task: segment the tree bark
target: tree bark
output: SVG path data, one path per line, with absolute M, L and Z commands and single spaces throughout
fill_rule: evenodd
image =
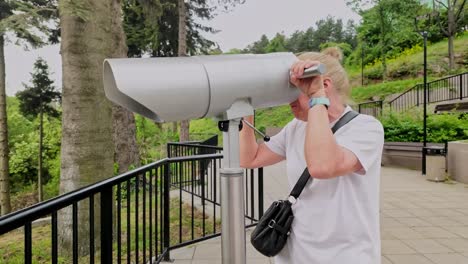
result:
M 187 55 L 186 50 L 187 50 L 186 45 L 186 15 L 187 17 L 186 11 L 185 0 L 178 0 L 178 55 L 179 57 Z M 180 124 L 179 142 L 189 141 L 189 130 L 190 120 L 184 120 Z
M 121 29 L 121 9 L 119 0 L 74 0 L 72 5 L 70 0 L 59 0 L 61 35 L 62 39 L 61 46 L 63 79 L 61 164 L 60 193 L 65 193 L 113 176 L 114 147 L 112 137 L 113 130 L 112 117 L 112 104 L 105 98 L 102 79 L 102 64 L 104 59 L 112 56 L 115 51 L 115 30 Z M 89 251 L 89 202 L 86 200 L 78 204 L 78 252 L 80 256 L 87 255 Z M 66 255 L 71 253 L 72 233 L 72 220 L 71 207 L 59 211 L 59 239 L 60 247 Z M 95 243 L 97 249 L 100 244 L 100 223 L 99 196 L 95 196 L 94 213 Z M 74 6 L 85 7 L 84 11 L 73 10 Z M 86 13 L 86 19 L 80 18 L 76 14 Z
M 5 89 L 6 83 L 5 62 L 4 45 L 5 47 L 4 39 L 4 35 L 0 33 L 0 215 L 5 215 L 11 211 L 10 195 L 9 180 L 9 159 L 8 136 L 7 123 L 6 100 L 6 96 Z
M 43 190 L 42 181 L 43 177 L 42 173 L 43 161 L 42 163 L 43 141 L 43 120 L 42 101 L 40 106 L 41 108 L 39 118 L 40 118 L 39 123 L 40 121 L 39 128 L 39 148 L 38 167 L 38 200 L 40 203 L 43 199 Z
M 118 165 L 118 174 L 126 172 L 132 167 L 130 166 L 138 167 L 140 164 L 139 156 L 139 152 L 136 140 L 136 128 L 135 119 L 133 113 L 127 110 L 122 107 L 117 105 L 113 105 L 113 129 L 114 151 L 114 160 Z
M 132 165 L 136 167 L 140 165 L 139 152 L 136 137 L 136 127 L 135 118 L 133 113 L 120 106 L 113 104 L 112 110 L 113 120 L 114 159 L 114 160 L 118 165 L 118 174 L 120 174 L 128 171 Z M 113 19 L 112 35 L 113 39 L 112 42 L 114 45 L 113 52 L 109 57 L 118 58 L 126 58 L 128 50 L 122 23 L 120 17 L 122 16 L 115 16 Z
M 382 76 L 383 81 L 385 81 L 387 77 L 387 73 L 386 54 L 386 49 L 387 45 L 386 40 L 386 36 L 387 34 L 385 24 L 385 13 L 381 5 L 381 1 L 378 1 L 379 7 L 380 28 L 381 30 L 380 34 L 381 54 L 382 65 L 383 69 Z
M 448 14 L 448 26 L 447 30 L 449 34 L 448 39 L 448 45 L 449 65 L 449 69 L 452 70 L 454 69 L 454 45 L 453 45 L 455 33 L 456 33 L 456 23 L 454 15 L 454 10 L 455 6 L 452 6 L 452 0 L 448 0 L 447 2 L 448 6 L 447 10 Z

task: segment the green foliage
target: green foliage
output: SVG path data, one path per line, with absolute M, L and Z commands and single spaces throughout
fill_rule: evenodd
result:
M 38 58 L 34 65 L 34 72 L 31 74 L 32 78 L 31 80 L 32 86 L 24 85 L 25 87 L 24 91 L 17 92 L 16 96 L 20 102 L 19 108 L 23 115 L 31 117 L 35 117 L 41 113 L 43 113 L 53 117 L 59 117 L 59 111 L 51 104 L 60 101 L 61 97 L 60 93 L 56 91 L 53 85 L 54 82 L 49 78 L 49 72 L 47 63 L 42 58 Z
M 427 49 L 428 74 L 430 78 L 435 78 L 463 72 L 467 70 L 468 52 L 466 48 L 468 45 L 468 33 L 465 33 L 455 38 L 454 45 L 455 54 L 460 54 L 456 59 L 456 63 L 460 66 L 451 72 L 449 69 L 447 57 L 447 39 L 433 44 L 429 43 Z M 399 54 L 393 57 L 387 58 L 387 65 L 388 69 L 387 74 L 388 80 L 398 80 L 404 78 L 422 78 L 423 66 L 423 48 L 419 43 L 412 47 L 404 50 Z M 360 53 L 361 48 L 357 48 L 350 56 L 346 64 L 346 68 L 349 74 L 350 79 L 353 84 L 357 81 L 361 82 Z M 369 80 L 381 80 L 383 72 L 381 60 L 377 59 L 372 63 L 366 66 L 364 72 L 365 78 Z M 356 55 L 360 59 L 354 62 Z M 357 68 L 353 63 L 357 63 Z
M 146 52 L 150 52 L 153 50 L 157 49 L 158 37 L 158 23 L 153 22 L 157 21 L 162 14 L 162 7 L 160 2 L 156 0 L 152 1 L 144 1 L 145 3 L 141 3 L 137 0 L 126 0 L 122 1 L 123 19 L 123 27 L 127 37 L 126 42 L 128 49 L 128 57 L 141 57 Z
M 282 106 L 257 110 L 255 113 L 255 127 L 264 132 L 267 127 L 283 127 L 290 121 L 294 118 L 289 106 L 285 105 L 286 106 Z
M 395 142 L 423 142 L 423 119 L 422 110 L 415 109 L 410 112 L 396 113 L 388 111 L 384 111 L 384 115 L 380 119 L 384 127 L 386 141 Z M 427 123 L 427 142 L 440 143 L 450 141 L 463 140 L 468 138 L 468 116 L 463 114 L 432 114 L 428 116 Z
M 82 20 L 83 21 L 88 21 L 90 17 L 92 10 L 90 10 L 89 6 L 85 1 L 67 0 L 62 0 L 61 5 L 61 12 L 63 12 L 63 14 L 71 15 L 72 17 L 76 17 Z
M 260 38 L 260 40 L 255 42 L 248 46 L 247 47 L 245 52 L 247 53 L 262 54 L 266 53 L 266 49 L 269 44 L 269 40 L 267 36 L 266 35 L 262 35 Z
M 219 139 L 222 139 L 222 133 L 218 128 L 217 122 L 211 118 L 203 118 L 205 119 L 192 120 L 190 123 L 190 139 L 193 140 L 205 140 L 214 135 L 218 135 Z M 218 143 L 222 145 L 222 140 L 219 140 Z
M 377 99 L 381 100 L 385 99 L 385 97 L 389 95 L 403 92 L 408 89 L 419 83 L 421 83 L 421 79 L 411 79 L 395 81 L 379 83 L 378 84 L 368 85 L 361 87 L 361 86 L 353 88 L 351 94 L 352 100 L 356 102 L 360 102 L 372 100 L 377 100 Z
M 349 56 L 353 51 L 353 49 L 351 45 L 347 43 L 340 43 L 332 42 L 328 42 L 320 45 L 320 50 L 323 50 L 329 47 L 339 47 L 342 51 L 345 58 Z
M 176 0 L 123 0 L 124 26 L 124 30 L 127 38 L 128 52 L 128 57 L 140 57 L 144 55 L 148 55 L 160 57 L 168 57 L 177 56 L 178 46 L 178 9 Z M 214 28 L 204 25 L 198 21 L 209 20 L 213 18 L 216 10 L 220 8 L 227 10 L 238 3 L 234 0 L 223 0 L 215 1 L 217 4 L 212 1 L 202 0 L 198 1 L 186 1 L 187 19 L 186 18 L 187 38 L 187 55 L 208 54 L 213 50 L 215 43 L 203 36 L 206 32 L 213 33 L 217 32 Z
M 414 29 L 414 16 L 418 14 L 422 7 L 419 1 L 415 0 L 378 0 L 366 1 L 355 0 L 347 2 L 357 10 L 362 17 L 362 22 L 357 29 L 359 38 L 365 45 L 364 65 L 379 59 L 384 63 L 380 65 L 383 69 L 371 71 L 369 78 L 381 78 L 386 77 L 386 58 L 394 56 L 405 49 L 410 48 L 421 39 Z M 348 63 L 356 64 L 360 63 L 361 56 L 352 56 L 355 61 L 348 61 Z M 362 53 L 362 45 L 361 49 L 355 53 Z M 372 8 L 366 9 L 370 3 Z
M 147 164 L 153 162 L 162 158 L 166 157 L 165 151 L 167 142 L 171 142 L 178 141 L 178 134 L 171 131 L 167 126 L 172 124 L 167 124 L 159 126 L 154 123 L 154 122 L 139 115 L 135 115 L 136 131 L 137 143 L 139 148 L 140 154 L 140 159 L 142 164 Z
M 58 29 L 49 26 L 51 21 L 56 21 L 57 17 L 57 1 L 38 1 L 16 0 L 11 0 L 9 1 L 2 1 L 0 4 L 0 35 L 2 35 L 6 32 L 13 32 L 18 39 L 18 40 L 22 40 L 34 47 L 39 47 L 47 43 L 43 36 L 49 37 L 48 41 L 55 43 L 58 42 Z
M 266 53 L 278 52 L 282 52 L 286 51 L 285 45 L 286 47 L 286 38 L 284 35 L 277 33 L 275 37 L 271 40 L 265 49 Z
M 348 44 L 343 46 L 347 55 L 357 44 L 354 21 L 349 21 L 344 27 L 343 20 L 330 17 L 317 21 L 315 27 L 310 27 L 304 31 L 296 31 L 289 37 L 279 33 L 276 34 L 274 38 L 270 40 L 264 35 L 257 41 L 247 46 L 242 52 L 245 53 L 250 53 L 259 54 L 271 52 L 288 51 L 298 53 L 308 51 L 319 51 L 321 45 L 330 42 L 341 44 L 342 43 Z
M 37 128 L 39 124 L 38 118 L 30 120 L 23 116 L 19 110 L 19 102 L 17 98 L 13 97 L 7 97 L 7 108 L 9 135 L 10 161 L 10 166 L 9 170 L 12 193 L 23 191 L 24 188 L 36 182 L 38 161 L 38 144 L 39 134 Z M 44 130 L 45 132 L 43 145 L 44 175 L 44 181 L 45 185 L 44 192 L 46 199 L 58 194 L 58 186 L 60 175 L 60 155 L 61 133 L 61 121 L 57 119 L 44 117 Z

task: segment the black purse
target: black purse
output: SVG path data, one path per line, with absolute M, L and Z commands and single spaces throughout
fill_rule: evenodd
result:
M 301 176 L 295 185 L 287 200 L 279 200 L 274 202 L 267 210 L 261 218 L 251 235 L 251 244 L 262 254 L 268 257 L 274 256 L 280 252 L 286 243 L 294 217 L 292 211 L 292 206 L 303 190 L 309 179 L 313 180 L 310 175 L 307 168 L 305 168 Z M 358 113 L 354 111 L 350 111 L 343 115 L 332 128 L 333 133 L 356 117 Z

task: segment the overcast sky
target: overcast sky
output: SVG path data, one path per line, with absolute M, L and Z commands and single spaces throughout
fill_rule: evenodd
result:
M 330 15 L 336 18 L 340 18 L 345 21 L 351 19 L 359 22 L 359 16 L 347 7 L 344 0 L 246 0 L 244 4 L 236 7 L 229 13 L 221 13 L 214 20 L 205 23 L 221 31 L 214 35 L 207 35 L 206 37 L 218 43 L 223 51 L 227 51 L 233 48 L 244 48 L 249 44 L 260 39 L 261 34 L 266 34 L 270 39 L 278 32 L 282 32 L 288 36 L 296 30 L 304 30 L 311 26 L 315 26 L 315 22 Z M 36 50 L 26 51 L 21 47 L 8 43 L 5 49 L 6 59 L 6 74 L 7 82 L 6 93 L 10 96 L 23 89 L 22 82 L 29 82 L 33 64 L 37 57 L 42 57 L 47 61 L 52 72 L 51 78 L 55 81 L 56 87 L 61 88 L 61 59 L 58 45 L 49 46 Z

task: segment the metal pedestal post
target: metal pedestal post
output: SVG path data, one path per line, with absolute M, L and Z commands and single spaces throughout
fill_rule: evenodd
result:
M 244 185 L 243 187 L 244 178 L 243 169 L 240 168 L 239 133 L 239 129 L 240 119 L 229 120 L 228 132 L 223 131 L 223 167 L 220 172 L 221 180 L 221 200 L 222 232 L 221 236 L 222 246 L 222 264 L 246 264 L 246 258 L 245 230 L 244 203 Z

